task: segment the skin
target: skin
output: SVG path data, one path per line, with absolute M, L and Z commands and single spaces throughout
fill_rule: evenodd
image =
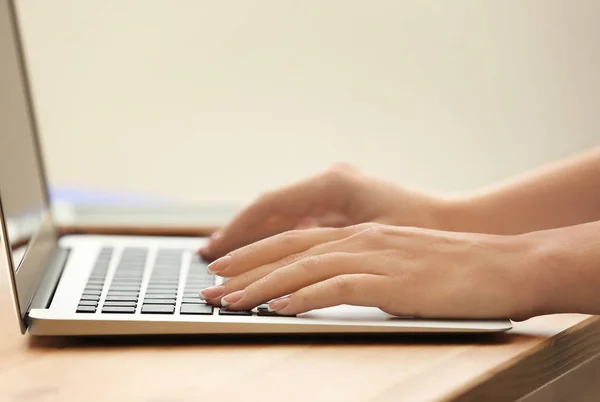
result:
M 600 314 L 600 196 L 600 147 L 544 167 L 512 180 L 464 197 L 449 199 L 422 194 L 365 174 L 347 165 L 337 165 L 324 173 L 264 195 L 242 211 L 199 252 L 204 259 L 215 260 L 208 268 L 211 272 L 230 279 L 223 285 L 203 290 L 200 296 L 211 303 L 245 311 L 271 300 L 270 308 L 280 314 L 298 314 L 316 309 L 344 304 L 376 307 L 392 315 L 434 318 L 507 318 L 522 320 L 538 315 L 569 312 L 591 314 Z

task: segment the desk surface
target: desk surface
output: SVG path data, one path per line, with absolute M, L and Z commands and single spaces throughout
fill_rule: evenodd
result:
M 364 401 L 515 400 L 577 366 L 600 351 L 600 320 L 594 317 L 571 315 L 539 317 L 516 325 L 509 333 L 491 339 L 406 337 L 401 339 L 380 339 L 375 341 L 337 340 L 318 341 L 301 339 L 268 341 L 236 342 L 153 340 L 107 341 L 52 338 L 37 339 L 19 332 L 8 291 L 7 276 L 3 265 L 0 273 L 0 401 L 96 401 L 115 400 L 163 402 L 188 401 L 229 401 L 238 398 L 247 401 Z

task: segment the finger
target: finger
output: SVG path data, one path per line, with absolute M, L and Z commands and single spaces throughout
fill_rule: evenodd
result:
M 326 174 L 320 174 L 273 192 L 265 194 L 241 212 L 213 238 L 209 242 L 207 246 L 199 251 L 202 256 L 210 260 L 217 258 L 237 248 L 294 228 L 315 206 L 323 203 L 321 199 L 325 198 L 330 175 Z M 346 198 L 340 195 L 341 200 Z
M 242 289 L 266 276 L 278 268 L 277 264 L 274 263 L 261 266 L 244 273 L 229 280 L 218 286 L 214 286 L 200 291 L 199 297 L 207 301 L 207 303 L 217 306 L 221 306 L 221 299 L 226 296 Z
M 323 228 L 289 231 L 254 243 L 236 250 L 209 265 L 209 271 L 224 277 L 234 277 L 257 267 L 279 261 L 280 265 L 287 265 L 296 260 L 297 254 L 302 253 L 318 245 L 328 243 L 345 238 L 364 229 L 369 224 L 363 224 L 342 228 Z
M 390 278 L 386 276 L 367 274 L 348 274 L 334 277 L 303 288 L 287 297 L 273 301 L 269 305 L 269 309 L 283 315 L 296 315 L 313 310 L 342 305 L 349 305 L 371 307 L 376 307 L 382 310 L 388 310 L 393 300 L 393 292 Z
M 357 255 L 348 252 L 332 251 L 341 247 L 344 242 L 337 242 L 334 246 L 325 245 L 329 253 L 325 254 L 316 253 L 312 256 L 310 252 L 294 263 L 278 268 L 274 267 L 264 277 L 257 279 L 250 283 L 238 282 L 234 284 L 235 289 L 228 289 L 227 294 L 243 289 L 244 293 L 239 300 L 232 304 L 228 304 L 229 308 L 237 310 L 246 310 L 269 301 L 292 293 L 310 285 L 341 275 L 359 273 L 377 273 L 373 267 L 362 263 L 367 258 L 357 258 Z M 231 301 L 226 296 L 225 302 Z M 241 295 L 237 294 L 235 300 Z
M 221 298 L 238 291 L 244 289 L 253 284 L 258 283 L 264 283 L 265 277 L 269 276 L 269 284 L 264 285 L 268 288 L 272 286 L 277 289 L 282 285 L 278 279 L 280 274 L 273 278 L 270 277 L 274 272 L 282 269 L 291 273 L 280 276 L 283 283 L 293 282 L 292 277 L 296 275 L 303 275 L 310 279 L 310 276 L 300 271 L 304 270 L 318 271 L 321 268 L 313 261 L 317 258 L 325 258 L 330 259 L 333 253 L 345 253 L 353 250 L 360 251 L 357 247 L 353 245 L 354 236 L 350 236 L 345 238 L 326 243 L 316 245 L 303 252 L 284 256 L 280 260 L 238 273 L 219 287 L 218 295 L 215 290 L 211 290 L 203 289 L 200 293 L 201 298 L 206 299 L 206 295 L 210 295 L 209 304 L 221 305 Z M 341 266 L 349 267 L 352 261 L 338 261 Z M 333 260 L 322 265 L 328 268 L 332 265 L 339 263 Z M 280 296 L 283 294 L 278 294 L 269 299 Z M 313 276 L 318 274 L 315 272 L 311 272 Z M 324 271 L 321 275 L 327 275 Z M 309 268 L 314 265 L 314 269 Z M 329 276 L 321 276 L 324 278 Z

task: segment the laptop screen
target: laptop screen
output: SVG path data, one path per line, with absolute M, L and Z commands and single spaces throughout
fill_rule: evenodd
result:
M 38 161 L 35 133 L 28 103 L 27 93 L 17 46 L 11 28 L 9 10 L 3 9 L 0 13 L 0 160 L 0 194 L 10 248 L 14 251 L 25 249 L 42 222 L 45 206 L 45 193 L 41 171 Z M 12 253 L 14 270 L 19 267 L 23 253 Z M 2 0 L 2 7 L 6 9 L 6 0 Z
M 32 104 L 30 100 L 29 86 L 17 22 L 17 13 L 12 0 L 0 0 L 0 209 L 2 220 L 0 235 L 4 238 L 5 251 L 0 252 L 0 265 L 8 264 L 10 271 L 17 308 L 23 318 L 39 283 L 42 279 L 46 265 L 56 246 L 56 237 L 49 213 L 44 176 Z

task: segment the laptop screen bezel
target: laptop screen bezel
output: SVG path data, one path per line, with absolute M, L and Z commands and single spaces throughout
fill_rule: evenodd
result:
M 43 193 L 43 203 L 42 218 L 37 232 L 33 234 L 25 248 L 23 257 L 18 267 L 14 267 L 12 255 L 13 251 L 10 244 L 0 193 L 0 228 L 4 245 L 5 262 L 8 267 L 11 284 L 11 289 L 22 333 L 26 333 L 27 325 L 26 316 L 34 296 L 43 278 L 48 264 L 56 250 L 58 241 L 58 234 L 52 219 L 50 207 L 50 201 L 44 160 L 40 142 L 38 126 L 33 103 L 29 77 L 16 4 L 14 0 L 4 0 L 9 26 L 14 44 L 19 72 L 25 98 L 27 103 L 26 108 L 30 124 L 35 153 L 38 164 L 38 175 Z

